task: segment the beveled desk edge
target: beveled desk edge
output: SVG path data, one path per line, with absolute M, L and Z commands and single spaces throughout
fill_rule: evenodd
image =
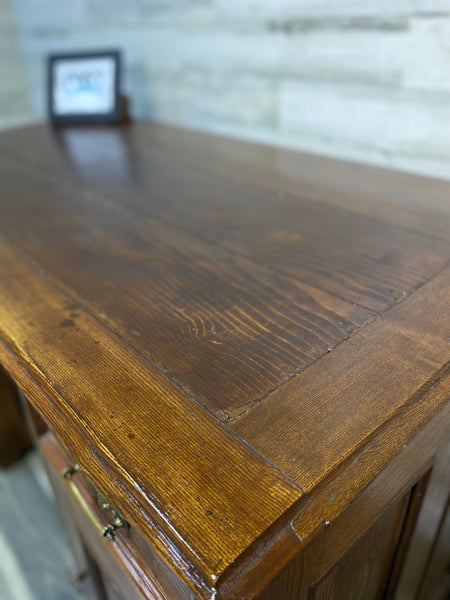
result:
M 420 359 L 427 363 L 427 381 L 412 382 L 414 389 L 407 388 L 396 409 L 384 421 L 359 439 L 350 456 L 343 455 L 340 463 L 303 483 L 294 467 L 292 473 L 283 467 L 284 456 L 272 456 L 255 430 L 254 444 L 244 417 L 231 424 L 238 434 L 245 429 L 241 438 L 215 420 L 190 395 L 162 373 L 87 306 L 81 306 L 76 295 L 3 233 L 0 237 L 2 289 L 0 360 L 96 484 L 141 530 L 179 574 L 202 598 L 254 598 L 324 526 L 338 516 L 386 465 L 432 420 L 437 432 L 434 416 L 443 410 L 449 398 L 447 316 L 440 314 L 448 305 L 445 288 L 439 297 L 439 285 L 448 280 L 448 267 L 430 269 L 429 277 L 407 295 L 413 305 L 424 313 L 425 324 L 418 333 L 402 309 L 403 301 L 388 307 L 380 321 L 378 337 L 391 334 L 408 342 L 407 350 L 413 357 L 416 348 L 421 349 Z M 131 455 L 137 459 L 140 440 L 133 437 L 133 413 L 125 411 L 115 437 L 109 435 L 115 416 L 108 413 L 106 392 L 126 397 L 133 379 L 151 396 L 156 406 L 146 405 L 154 427 L 166 403 L 181 416 L 187 410 L 195 422 L 187 446 L 193 452 L 186 457 L 166 455 L 154 440 L 146 440 L 155 474 L 146 474 L 143 480 L 126 465 Z M 195 512 L 195 520 L 190 513 L 173 511 L 171 486 L 180 476 L 187 481 L 217 482 L 216 465 L 208 462 L 208 446 L 218 455 L 226 451 L 226 466 L 237 465 L 238 473 L 226 480 L 220 479 L 223 505 L 221 531 L 225 549 L 209 538 L 211 531 L 218 531 L 209 517 L 214 516 L 215 497 L 213 484 L 201 500 L 201 509 L 192 508 L 192 495 L 182 501 Z M 95 396 L 99 389 L 88 389 L 93 380 L 90 362 L 104 365 L 104 394 Z M 405 217 L 408 227 L 418 231 L 423 207 L 417 200 Z M 444 218 L 426 221 L 429 239 L 445 238 Z M 252 531 L 247 531 L 245 521 L 234 522 L 232 507 L 241 501 L 242 515 L 253 515 Z M 361 327 L 359 336 L 341 342 L 342 353 L 357 340 L 372 337 L 370 321 Z M 289 394 L 304 381 L 302 374 L 280 389 L 280 398 L 289 404 Z M 330 199 L 358 211 L 357 194 Z M 186 441 L 185 420 L 174 425 L 174 439 Z M 119 370 L 122 358 L 136 365 L 131 376 Z M 90 414 L 89 408 L 96 399 L 104 412 L 99 416 Z M 52 359 L 44 367 L 39 358 L 40 352 L 51 352 Z M 388 213 L 399 222 L 399 207 L 389 208 Z M 335 351 L 318 359 L 324 365 L 334 357 Z M 200 478 L 192 470 L 193 461 L 203 469 Z M 78 314 L 75 325 L 69 324 L 74 305 Z M 289 163 L 297 154 L 279 152 Z M 309 366 L 304 372 L 307 378 L 315 370 Z M 66 378 L 78 372 L 79 382 Z M 290 177 L 287 184 L 292 188 L 296 177 Z M 223 534 L 234 529 L 230 541 Z M 330 503 L 330 492 L 340 499 Z M 71 348 L 71 357 L 59 347 Z M 259 406 L 262 416 L 268 403 Z M 39 333 L 49 346 L 43 348 Z M 370 203 L 362 210 L 375 210 Z M 169 478 L 165 488 L 162 473 Z M 257 566 L 264 564 L 263 577 Z M 263 185 L 271 185 L 267 174 Z M 159 136 L 162 128 L 152 128 Z M 157 491 L 150 489 L 154 479 Z

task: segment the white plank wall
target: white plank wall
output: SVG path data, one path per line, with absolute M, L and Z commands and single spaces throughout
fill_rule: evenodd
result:
M 25 76 L 25 71 L 21 59 L 9 0 L 0 0 L 0 129 L 12 127 L 28 123 L 33 119 Z
M 115 47 L 122 49 L 125 61 L 125 91 L 131 100 L 133 115 L 215 132 L 443 177 L 450 178 L 450 0 L 231 0 L 72 0 L 11 0 L 25 60 L 35 115 L 45 118 L 45 57 L 49 52 Z

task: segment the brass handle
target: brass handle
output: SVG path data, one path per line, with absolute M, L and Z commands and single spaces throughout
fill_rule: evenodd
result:
M 80 471 L 80 467 L 78 464 L 74 464 L 74 465 L 63 468 L 61 473 L 64 479 L 71 479 L 74 474 Z
M 76 464 L 75 465 L 66 467 L 61 471 L 62 476 L 67 480 L 76 499 L 83 509 L 98 532 L 109 541 L 114 541 L 117 530 L 123 528 L 129 528 L 129 523 L 112 507 L 110 503 L 94 490 L 95 496 L 100 509 L 106 512 L 109 512 L 113 519 L 112 523 L 104 526 L 98 521 L 97 517 L 88 504 L 78 487 L 72 479 L 73 475 L 81 471 L 80 466 Z
M 114 541 L 115 537 L 115 533 L 117 529 L 129 527 L 129 524 L 120 517 L 116 516 L 113 521 L 113 523 L 106 526 L 103 529 L 102 535 L 109 541 Z

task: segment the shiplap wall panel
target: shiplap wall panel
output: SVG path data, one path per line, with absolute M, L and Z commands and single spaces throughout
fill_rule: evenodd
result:
M 0 124 L 0 128 L 12 127 L 24 124 L 32 121 L 33 117 L 29 100 L 24 68 L 20 57 L 18 44 L 9 3 L 5 0 L 0 0 Z
M 44 37 L 47 33 L 60 34 L 64 31 L 81 27 L 85 25 L 89 7 L 89 0 L 76 0 L 72 2 L 60 2 L 53 0 L 11 0 L 17 24 L 21 31 L 37 32 Z
M 280 126 L 284 131 L 320 137 L 325 141 L 329 139 L 339 140 L 342 145 L 360 147 L 362 152 L 367 147 L 373 150 L 377 150 L 387 158 L 394 156 L 414 157 L 419 153 L 427 159 L 436 159 L 445 154 L 450 138 L 450 94 L 442 99 L 426 98 L 421 93 L 403 90 L 379 90 L 369 86 L 336 85 L 299 82 L 290 80 L 283 83 L 280 92 Z M 427 102 L 428 110 L 423 110 L 423 102 Z
M 216 121 L 216 122 L 245 127 L 271 126 L 276 122 L 278 104 L 277 89 L 273 80 L 239 75 L 224 76 L 208 72 L 193 71 L 184 73 L 181 77 L 174 77 L 163 80 L 155 80 L 158 84 L 149 86 L 149 94 L 150 110 L 165 120 L 173 115 L 179 125 L 201 127 L 205 123 Z M 166 113 L 170 104 L 170 113 Z
M 124 88 L 131 101 L 132 115 L 185 126 L 450 178 L 450 0 L 339 0 L 331 3 L 324 0 L 108 0 L 79 0 L 68 5 L 52 0 L 33 0 L 33 11 L 28 0 L 12 0 L 27 68 L 35 112 L 41 119 L 46 115 L 44 57 L 51 52 L 116 47 L 124 51 L 125 73 Z
M 405 48 L 403 86 L 421 89 L 450 91 L 450 15 L 446 18 L 442 17 L 415 18 L 411 20 L 408 42 Z M 447 1 L 450 8 L 450 0 Z
M 212 0 L 220 13 L 224 14 L 251 18 L 258 17 L 290 18 L 294 17 L 305 18 L 321 18 L 328 19 L 332 17 L 375 17 L 381 20 L 385 17 L 448 12 L 449 8 L 448 0 L 383 0 L 372 0 L 368 1 L 358 0 L 246 0 L 240 2 L 235 0 Z

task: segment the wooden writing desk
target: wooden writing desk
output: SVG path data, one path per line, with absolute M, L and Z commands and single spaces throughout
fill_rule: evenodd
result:
M 443 441 L 450 422 L 450 184 L 148 124 L 138 124 L 122 129 L 64 129 L 53 132 L 41 126 L 21 129 L 0 135 L 0 360 L 44 422 L 38 442 L 47 460 L 59 504 L 82 575 L 97 574 L 98 593 L 113 598 L 251 600 L 348 600 L 404 597 L 429 598 L 439 578 L 430 579 L 438 560 L 433 548 L 442 545 L 448 489 Z M 424 519 L 431 501 L 438 505 L 438 517 Z M 423 521 L 427 533 L 418 540 L 418 527 Z

